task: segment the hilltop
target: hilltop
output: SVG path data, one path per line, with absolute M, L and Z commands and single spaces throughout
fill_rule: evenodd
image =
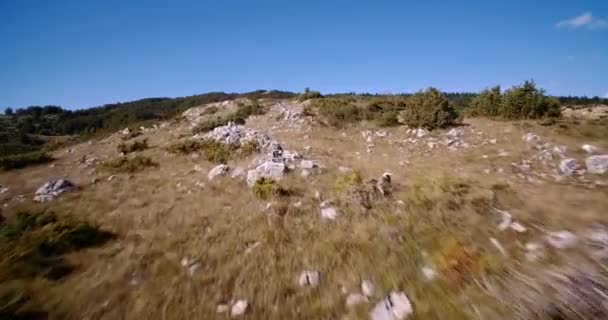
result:
M 105 132 L 75 139 L 71 144 L 46 150 L 49 158 L 35 164 L 0 172 L 0 197 L 3 214 L 0 316 L 84 319 L 394 319 L 602 319 L 608 316 L 606 266 L 608 247 L 608 155 L 608 114 L 605 106 L 594 105 L 567 109 L 528 83 L 505 92 L 488 90 L 462 101 L 433 89 L 413 95 L 306 95 L 219 95 L 179 101 L 157 100 L 91 111 L 74 117 Z M 39 124 L 27 135 L 76 136 L 90 129 L 43 132 Z M 155 116 L 128 118 L 134 109 L 150 112 Z M 66 119 L 59 117 L 52 127 Z

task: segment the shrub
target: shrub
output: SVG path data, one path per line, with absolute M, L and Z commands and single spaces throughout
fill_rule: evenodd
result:
M 204 115 L 211 115 L 216 113 L 220 110 L 215 106 L 209 106 L 203 110 L 201 114 Z
M 400 125 L 398 118 L 398 112 L 394 111 L 387 111 L 389 112 L 384 112 L 379 115 L 375 120 L 375 122 L 378 126 L 383 127 L 387 127 L 396 126 Z
M 321 98 L 323 97 L 319 91 L 311 91 L 310 88 L 305 88 L 304 93 L 301 94 L 299 98 L 299 101 L 304 101 L 310 99 L 314 99 Z
M 51 162 L 55 159 L 46 153 L 41 151 L 36 151 L 38 152 L 33 152 L 15 155 L 3 157 L 0 158 L 0 167 L 4 170 L 9 170 L 23 168 L 28 166 Z
M 362 109 L 350 101 L 341 99 L 325 99 L 318 102 L 315 106 L 318 108 L 319 114 L 327 125 L 339 128 L 364 120 L 364 113 Z
M 149 167 L 158 167 L 158 164 L 148 157 L 140 156 L 139 155 L 134 157 L 122 157 L 111 160 L 103 163 L 101 168 L 108 171 L 116 173 L 133 173 L 141 171 Z
M 61 277 L 71 270 L 67 262 L 56 258 L 61 254 L 88 247 L 101 245 L 111 238 L 112 234 L 100 230 L 95 226 L 69 216 L 59 216 L 52 212 L 19 212 L 11 219 L 0 225 L 0 265 L 0 280 L 15 279 L 15 278 L 41 276 L 53 279 Z
M 145 139 L 141 141 L 136 141 L 131 144 L 121 143 L 117 146 L 117 150 L 122 153 L 126 154 L 139 151 L 144 151 L 142 150 L 148 149 L 147 139 Z
M 546 117 L 559 117 L 561 113 L 559 100 L 553 98 L 549 98 L 544 95 L 544 91 L 537 89 L 534 81 L 527 81 L 521 86 L 516 86 L 506 91 L 503 96 L 500 111 L 501 116 L 508 119 L 536 119 Z
M 471 101 L 471 115 L 476 116 L 487 116 L 492 117 L 499 116 L 501 111 L 501 105 L 502 101 L 501 90 L 500 86 L 496 86 L 494 87 L 483 91 L 476 97 Z
M 201 149 L 201 145 L 198 141 L 190 139 L 189 139 L 187 140 L 186 140 L 174 143 L 165 148 L 167 149 L 166 150 L 171 153 L 189 154 L 190 153 L 197 152 Z
M 295 191 L 282 187 L 274 180 L 267 178 L 258 179 L 252 188 L 252 190 L 256 197 L 265 200 L 269 199 L 271 197 L 287 197 L 295 194 Z
M 253 154 L 258 152 L 260 148 L 260 147 L 256 141 L 251 140 L 243 143 L 241 145 L 239 149 L 239 152 L 242 157 L 246 157 Z
M 361 173 L 357 170 L 353 170 L 346 174 L 339 176 L 335 182 L 333 187 L 335 191 L 340 192 L 345 190 L 351 187 L 359 186 L 363 184 L 363 179 Z
M 430 130 L 438 128 L 443 128 L 455 125 L 458 119 L 458 114 L 449 101 L 442 95 L 440 91 L 434 88 L 429 89 L 416 93 L 408 99 L 407 108 L 401 113 L 404 123 L 411 127 L 422 127 Z
M 260 105 L 256 103 L 251 104 L 243 104 L 239 105 L 235 111 L 226 115 L 220 116 L 215 117 L 202 122 L 195 126 L 192 133 L 202 133 L 210 131 L 218 127 L 226 125 L 230 122 L 234 122 L 236 124 L 244 124 L 247 118 L 251 115 L 257 115 L 264 114 L 265 112 L 264 108 Z

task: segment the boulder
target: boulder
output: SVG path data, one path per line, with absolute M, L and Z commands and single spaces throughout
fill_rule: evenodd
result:
M 413 309 L 411 303 L 408 298 L 406 294 L 402 292 L 397 292 L 393 291 L 386 298 L 382 300 L 370 311 L 369 315 L 371 320 L 402 320 L 406 319 L 413 313 Z
M 56 180 L 51 180 L 44 184 L 37 190 L 35 194 L 34 201 L 39 202 L 45 202 L 50 201 L 54 199 L 63 193 L 68 191 L 74 188 L 76 186 L 72 182 L 62 179 Z
M 582 166 L 579 162 L 579 161 L 573 158 L 567 158 L 562 160 L 561 159 L 559 166 L 560 172 L 567 176 L 570 176 L 574 174 L 578 175 L 582 174 Z
M 304 270 L 300 275 L 298 279 L 298 283 L 299 285 L 305 287 L 303 286 L 317 287 L 319 284 L 320 279 L 320 275 L 319 271 L 315 270 Z
M 284 163 L 280 162 L 266 161 L 258 166 L 253 170 L 249 170 L 247 174 L 247 183 L 250 187 L 254 185 L 258 179 L 263 178 L 267 178 L 275 180 L 280 180 L 284 175 L 286 167 Z
M 608 172 L 608 154 L 604 155 L 594 155 L 587 158 L 585 162 L 587 169 L 588 172 L 594 174 L 604 174 L 607 170 Z
M 229 167 L 228 166 L 224 164 L 220 164 L 209 171 L 208 175 L 208 179 L 211 180 L 224 175 L 229 171 Z
M 581 149 L 585 151 L 587 153 L 591 155 L 595 155 L 599 153 L 600 151 L 601 150 L 597 147 L 589 144 L 585 144 L 581 146 Z

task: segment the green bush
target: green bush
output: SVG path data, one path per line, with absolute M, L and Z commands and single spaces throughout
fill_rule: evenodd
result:
M 142 151 L 149 148 L 147 141 L 147 139 L 143 139 L 142 141 L 134 141 L 133 143 L 129 144 L 125 143 L 121 143 L 117 146 L 117 150 L 122 153 L 126 154 L 139 151 Z
M 0 158 L 0 167 L 4 170 L 9 170 L 23 168 L 28 166 L 51 162 L 55 159 L 43 151 L 37 151 L 33 152 L 15 155 L 3 157 Z
M 260 105 L 256 103 L 251 104 L 243 104 L 239 105 L 235 111 L 231 113 L 221 116 L 217 116 L 213 118 L 205 120 L 194 127 L 193 132 L 194 134 L 207 132 L 212 130 L 218 127 L 226 125 L 230 122 L 234 122 L 236 124 L 244 124 L 247 118 L 251 115 L 259 115 L 265 113 L 265 109 Z
M 132 173 L 139 172 L 149 167 L 158 167 L 158 164 L 148 157 L 140 156 L 139 155 L 134 157 L 120 157 L 103 163 L 101 167 L 103 169 L 115 173 Z
M 508 119 L 536 119 L 546 117 L 559 117 L 561 113 L 559 100 L 553 98 L 549 98 L 544 95 L 544 91 L 537 89 L 534 81 L 527 81 L 521 86 L 516 86 L 506 91 L 503 96 L 500 111 L 501 116 Z
M 321 98 L 323 97 L 319 91 L 311 91 L 310 88 L 305 88 L 304 93 L 301 94 L 299 98 L 299 101 L 305 101 L 305 100 Z
M 416 93 L 408 99 L 407 108 L 401 113 L 404 123 L 411 127 L 422 127 L 430 130 L 438 128 L 443 128 L 455 125 L 459 117 L 457 112 L 446 98 L 442 95 L 440 91 L 434 88 L 430 88 L 426 90 Z
M 487 89 L 483 91 L 476 97 L 471 101 L 471 115 L 476 116 L 487 116 L 492 117 L 499 116 L 501 112 L 501 106 L 502 102 L 501 89 L 499 85 L 490 89 Z
M 319 114 L 327 125 L 340 128 L 352 124 L 356 123 L 365 119 L 363 109 L 359 107 L 349 100 L 339 99 L 324 99 L 315 104 L 315 106 L 318 110 Z
M 225 163 L 232 159 L 239 157 L 246 157 L 259 151 L 259 147 L 257 143 L 253 141 L 248 141 L 239 146 L 240 145 L 225 144 L 212 139 L 203 139 L 201 140 L 187 140 L 170 145 L 165 149 L 172 153 L 187 154 L 195 152 L 200 152 L 204 159 L 216 163 Z
M 100 245 L 112 238 L 112 234 L 100 230 L 95 226 L 70 216 L 59 216 L 52 212 L 19 212 L 0 226 L 0 281 L 13 280 L 17 278 L 41 276 L 53 279 L 61 277 L 71 270 L 65 261 L 58 259 L 59 255 L 83 248 Z
M 195 140 L 189 139 L 187 140 L 186 140 L 174 143 L 165 148 L 167 149 L 166 150 L 171 153 L 182 154 L 190 154 L 188 153 L 198 152 L 201 148 L 201 143 Z
M 267 178 L 258 179 L 252 188 L 254 195 L 260 199 L 267 200 L 272 197 L 288 197 L 294 195 L 296 192 L 293 190 L 288 189 L 281 186 L 274 180 Z
M 375 122 L 378 126 L 383 127 L 387 127 L 396 126 L 400 125 L 398 118 L 399 113 L 396 111 L 387 111 L 389 112 L 384 112 L 379 115 L 375 120 Z

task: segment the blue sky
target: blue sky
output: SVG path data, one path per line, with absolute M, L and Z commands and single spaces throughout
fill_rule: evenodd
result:
M 239 92 L 260 89 L 276 89 L 298 91 L 310 87 L 326 92 L 412 92 L 432 85 L 446 91 L 477 91 L 495 84 L 510 86 L 532 78 L 552 95 L 608 95 L 608 0 L 421 1 L 338 1 L 236 0 L 196 1 L 172 0 L 160 1 L 0 0 L 0 108 L 52 104 L 74 109 L 146 97 L 181 96 L 213 91 Z

